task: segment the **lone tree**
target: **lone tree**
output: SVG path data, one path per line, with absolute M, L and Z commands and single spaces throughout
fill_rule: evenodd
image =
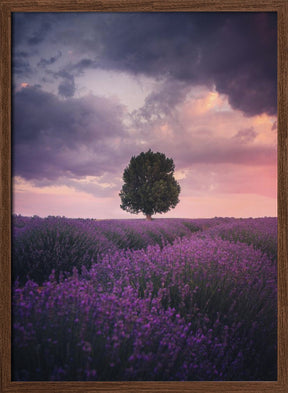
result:
M 173 176 L 175 168 L 173 160 L 168 158 L 162 153 L 153 153 L 150 148 L 146 153 L 143 152 L 137 156 L 132 157 L 129 164 L 124 171 L 123 176 L 124 183 L 119 195 L 122 203 L 120 206 L 123 210 L 136 214 L 140 212 L 145 214 L 147 219 L 151 221 L 151 216 L 156 213 L 164 213 L 175 207 L 179 201 L 178 197 L 180 192 L 180 186 Z

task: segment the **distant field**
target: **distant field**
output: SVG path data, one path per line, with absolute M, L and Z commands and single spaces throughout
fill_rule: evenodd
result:
M 13 380 L 97 380 L 102 381 L 139 380 L 156 381 L 207 380 L 277 380 L 277 218 L 241 219 L 228 218 L 196 219 L 116 220 L 69 219 L 62 217 L 34 218 L 13 216 L 12 264 L 13 290 Z

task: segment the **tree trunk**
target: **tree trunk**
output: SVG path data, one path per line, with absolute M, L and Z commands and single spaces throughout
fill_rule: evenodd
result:
M 152 216 L 150 215 L 146 215 L 146 219 L 150 221 L 152 220 Z

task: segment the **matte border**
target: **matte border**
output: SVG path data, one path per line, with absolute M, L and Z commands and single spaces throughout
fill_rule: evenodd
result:
M 66 393 L 103 392 L 128 392 L 132 393 L 157 392 L 193 392 L 198 393 L 221 392 L 242 392 L 267 393 L 273 392 L 288 393 L 288 251 L 287 247 L 288 235 L 287 229 L 288 225 L 288 135 L 287 131 L 288 121 L 288 0 L 100 0 L 1 0 L 0 9 L 0 39 L 1 45 L 0 60 L 0 171 L 1 182 L 0 193 L 0 253 L 1 257 L 0 270 L 0 341 L 1 345 L 0 364 L 0 392 L 7 393 L 36 393 L 61 392 Z M 79 11 L 133 12 L 216 11 L 245 11 L 249 12 L 258 11 L 277 11 L 278 33 L 278 177 L 278 377 L 276 382 L 138 382 L 11 382 L 11 12 L 63 12 Z

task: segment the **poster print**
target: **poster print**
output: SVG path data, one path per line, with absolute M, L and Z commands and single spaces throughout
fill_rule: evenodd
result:
M 12 269 L 13 291 L 12 316 L 12 380 L 17 381 L 275 381 L 277 377 L 277 24 L 276 12 L 234 13 L 16 13 L 12 20 L 12 109 L 13 218 Z

